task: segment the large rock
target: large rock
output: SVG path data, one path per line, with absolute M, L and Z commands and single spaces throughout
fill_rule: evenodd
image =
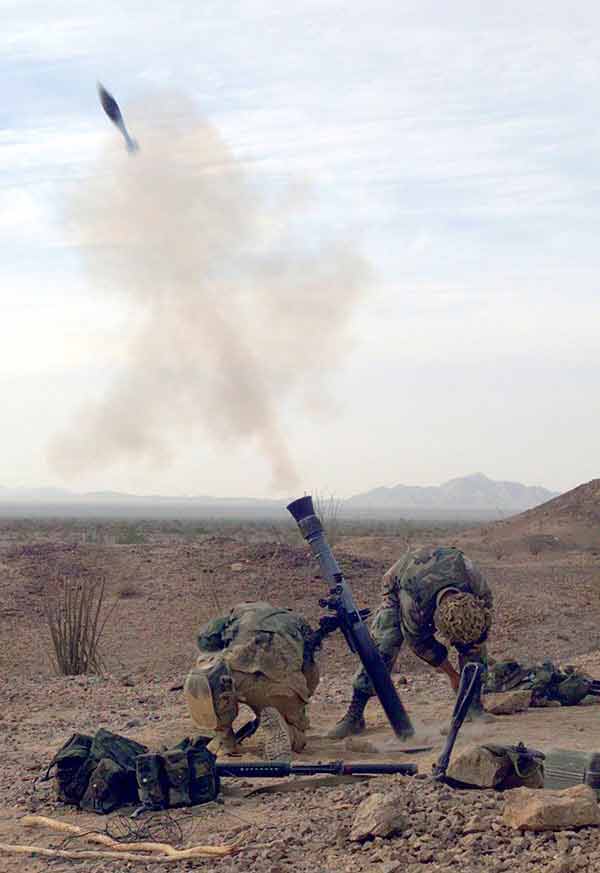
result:
M 515 829 L 536 831 L 568 829 L 600 824 L 600 811 L 594 790 L 589 786 L 581 784 L 561 790 L 518 788 L 508 792 L 503 817 L 504 823 Z
M 514 690 L 500 693 L 486 694 L 483 698 L 485 710 L 490 713 L 496 715 L 505 715 L 517 713 L 528 709 L 531 703 L 531 690 Z
M 399 794 L 391 794 L 375 793 L 365 799 L 359 806 L 355 815 L 350 833 L 350 839 L 354 841 L 362 841 L 374 837 L 389 837 L 400 832 L 406 828 L 408 823 L 403 807 L 403 802 Z
M 451 759 L 447 772 L 447 777 L 461 783 L 472 786 L 484 788 L 494 788 L 500 785 L 510 772 L 512 768 L 509 760 L 505 757 L 499 757 L 483 747 L 476 745 L 467 747 Z

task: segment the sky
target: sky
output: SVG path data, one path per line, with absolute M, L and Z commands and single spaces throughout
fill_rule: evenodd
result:
M 1 0 L 0 77 L 0 390 L 3 411 L 0 487 L 63 486 L 79 491 L 107 489 L 144 493 L 293 497 L 309 489 L 345 496 L 380 485 L 433 484 L 474 472 L 563 491 L 597 476 L 600 291 L 600 9 L 592 2 L 472 2 L 315 0 L 202 2 Z M 98 79 L 117 97 L 141 152 L 130 156 L 97 103 Z M 162 243 L 171 215 L 180 214 L 186 232 Z M 259 422 L 248 411 L 255 397 L 265 409 Z M 138 206 L 148 190 L 150 216 Z

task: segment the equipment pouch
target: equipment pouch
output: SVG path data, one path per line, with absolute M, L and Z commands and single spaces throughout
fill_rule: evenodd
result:
M 216 768 L 216 757 L 204 745 L 195 745 L 187 751 L 190 776 L 190 793 L 192 805 L 206 803 L 216 799 L 220 789 L 219 777 Z
M 579 704 L 589 693 L 592 689 L 592 681 L 580 673 L 572 672 L 556 686 L 554 693 L 555 699 L 559 701 L 563 706 L 573 706 Z
M 80 803 L 81 809 L 101 814 L 106 814 L 118 807 L 127 805 L 137 801 L 137 793 L 135 781 L 131 779 L 131 772 L 109 757 L 102 759 L 95 768 L 89 780 L 87 789 Z
M 51 769 L 56 765 L 56 790 L 58 799 L 64 803 L 73 804 L 78 804 L 86 789 L 90 775 L 95 765 L 94 761 L 90 759 L 90 751 L 92 743 L 92 737 L 87 735 L 75 733 L 58 751 L 48 769 L 46 776 L 48 777 Z
M 521 744 L 514 746 L 487 744 L 483 747 L 491 752 L 497 757 L 505 760 L 509 765 L 509 769 L 498 788 L 505 789 L 518 787 L 541 788 L 544 784 L 544 774 L 543 755 L 535 750 L 531 750 Z
M 502 693 L 513 689 L 519 686 L 527 676 L 529 671 L 525 668 L 515 661 L 504 661 L 495 663 L 487 672 L 484 682 L 483 693 Z
M 168 784 L 164 769 L 162 756 L 157 754 L 145 754 L 136 757 L 136 777 L 139 799 L 145 807 L 156 810 L 165 808 L 169 805 Z
M 189 806 L 192 802 L 190 792 L 190 770 L 188 760 L 188 753 L 183 750 L 178 750 L 174 749 L 163 753 L 164 769 L 168 787 L 168 807 L 185 806 Z

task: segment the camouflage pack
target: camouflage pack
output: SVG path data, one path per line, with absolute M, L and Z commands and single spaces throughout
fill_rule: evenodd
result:
M 541 752 L 526 747 L 521 743 L 515 746 L 511 745 L 487 744 L 482 747 L 493 754 L 497 758 L 505 763 L 506 769 L 500 788 L 505 789 L 520 787 L 541 788 L 544 784 L 544 756 Z
M 576 668 L 568 667 L 562 670 L 549 661 L 533 666 L 522 665 L 516 661 L 504 661 L 495 663 L 489 670 L 485 680 L 485 691 L 489 693 L 502 692 L 518 688 L 529 689 L 532 693 L 532 706 L 543 706 L 548 701 L 557 701 L 564 706 L 573 706 L 581 702 L 592 690 L 592 680 Z
M 65 803 L 79 806 L 83 809 L 96 812 L 108 812 L 117 807 L 138 801 L 135 774 L 135 761 L 137 756 L 148 751 L 146 747 L 130 739 L 100 728 L 93 737 L 85 734 L 73 734 L 56 754 L 46 774 L 47 779 L 53 767 L 56 767 L 56 790 L 58 799 Z
M 89 735 L 74 733 L 57 752 L 47 770 L 45 779 L 49 779 L 52 768 L 56 767 L 56 793 L 59 800 L 67 804 L 78 804 L 86 790 L 90 775 L 95 765 L 90 756 L 90 752 L 93 738 Z

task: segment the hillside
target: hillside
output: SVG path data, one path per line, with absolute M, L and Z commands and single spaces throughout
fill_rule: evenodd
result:
M 547 549 L 582 548 L 600 552 L 600 479 L 594 479 L 577 487 L 538 506 L 506 520 L 496 522 L 479 531 L 487 542 L 498 545 L 503 542 L 510 549 L 525 547 L 534 553 Z M 463 538 L 467 540 L 477 535 L 472 531 Z
M 350 498 L 346 502 L 347 508 L 388 508 L 407 509 L 414 508 L 478 510 L 494 510 L 499 513 L 510 513 L 521 512 L 553 498 L 557 494 L 539 486 L 527 486 L 517 482 L 505 481 L 494 481 L 480 472 L 471 475 L 452 479 L 439 486 L 407 486 L 400 484 L 393 487 L 379 487 Z

